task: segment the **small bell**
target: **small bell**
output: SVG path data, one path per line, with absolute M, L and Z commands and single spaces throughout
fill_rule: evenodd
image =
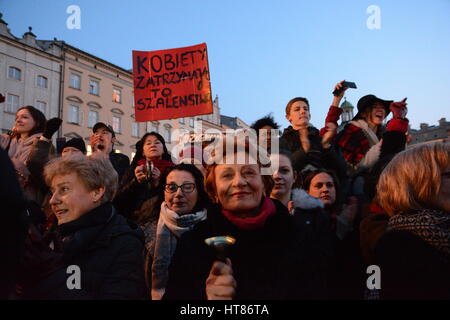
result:
M 213 237 L 205 239 L 205 243 L 214 250 L 217 259 L 222 262 L 226 263 L 227 253 L 228 249 L 236 242 L 236 238 L 229 236 L 215 236 L 217 237 Z

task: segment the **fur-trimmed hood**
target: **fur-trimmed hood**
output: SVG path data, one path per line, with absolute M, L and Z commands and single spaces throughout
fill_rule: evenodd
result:
M 307 209 L 324 208 L 324 203 L 319 199 L 311 196 L 303 189 L 302 189 L 297 188 L 292 190 L 292 199 L 294 206 L 294 208 Z

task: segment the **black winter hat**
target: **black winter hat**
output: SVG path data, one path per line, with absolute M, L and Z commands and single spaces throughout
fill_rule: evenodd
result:
M 65 143 L 61 149 L 62 152 L 66 147 L 71 147 L 75 148 L 86 154 L 86 149 L 85 142 L 80 138 L 72 138 Z
M 379 102 L 383 105 L 386 112 L 386 118 L 389 113 L 390 113 L 390 109 L 389 107 L 393 100 L 384 100 L 379 98 L 374 95 L 367 95 L 361 98 L 360 98 L 357 104 L 358 113 L 355 115 L 354 119 L 361 119 L 362 117 L 362 113 L 366 110 L 373 106 L 374 102 Z

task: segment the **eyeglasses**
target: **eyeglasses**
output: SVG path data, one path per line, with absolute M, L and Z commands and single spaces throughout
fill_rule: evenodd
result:
M 178 188 L 181 188 L 182 192 L 185 193 L 191 193 L 194 191 L 195 187 L 195 183 L 188 183 L 180 185 L 174 184 L 176 183 L 172 183 L 170 184 L 166 184 L 165 187 L 165 191 L 169 193 L 173 193 L 177 192 Z

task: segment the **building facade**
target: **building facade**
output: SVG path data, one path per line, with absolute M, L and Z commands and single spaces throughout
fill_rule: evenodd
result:
M 15 121 L 15 114 L 19 108 L 27 105 L 31 105 L 41 110 L 45 115 L 47 119 L 58 116 L 61 96 L 60 87 L 62 68 L 62 50 L 57 44 L 45 45 L 41 41 L 36 39 L 36 35 L 32 32 L 31 28 L 20 38 L 15 37 L 10 31 L 5 22 L 0 15 L 0 91 L 5 97 L 5 102 L 0 105 L 0 123 L 2 134 L 12 129 Z
M 118 152 L 122 152 L 130 157 L 141 134 L 139 126 L 134 122 L 133 89 L 132 76 L 130 72 L 124 69 L 65 43 L 61 43 L 63 54 L 63 67 L 62 96 L 60 117 L 63 121 L 61 128 L 61 135 L 67 139 L 76 137 L 83 138 L 90 151 L 89 141 L 93 126 L 98 122 L 103 122 L 112 126 L 116 134 L 116 142 L 113 148 Z
M 58 117 L 63 120 L 61 127 L 54 138 L 61 137 L 66 139 L 81 138 L 85 141 L 88 151 L 91 151 L 89 142 L 93 126 L 98 122 L 103 122 L 112 126 L 116 134 L 115 151 L 133 157 L 136 151 L 135 146 L 138 140 L 147 132 L 157 132 L 163 136 L 169 150 L 180 142 L 177 128 L 191 134 L 200 127 L 203 132 L 209 129 L 223 131 L 228 128 L 248 128 L 247 124 L 237 117 L 221 116 L 218 96 L 213 100 L 213 114 L 183 118 L 144 122 L 139 123 L 135 121 L 132 70 L 127 70 L 62 41 L 55 40 L 38 40 L 30 28 L 21 38 L 14 37 L 0 13 L 0 91 L 7 99 L 0 107 L 0 122 L 2 133 L 7 132 L 14 126 L 16 110 L 25 105 L 32 105 L 43 111 L 47 119 Z
M 450 142 L 450 122 L 445 120 L 447 118 L 442 118 L 438 121 L 438 125 L 430 126 L 426 123 L 420 123 L 420 130 L 412 129 L 410 131 L 411 137 L 410 146 L 420 144 L 426 143 L 441 142 Z
M 221 124 L 224 129 L 249 129 L 247 128 L 251 127 L 238 117 L 231 117 L 223 115 L 221 115 Z

